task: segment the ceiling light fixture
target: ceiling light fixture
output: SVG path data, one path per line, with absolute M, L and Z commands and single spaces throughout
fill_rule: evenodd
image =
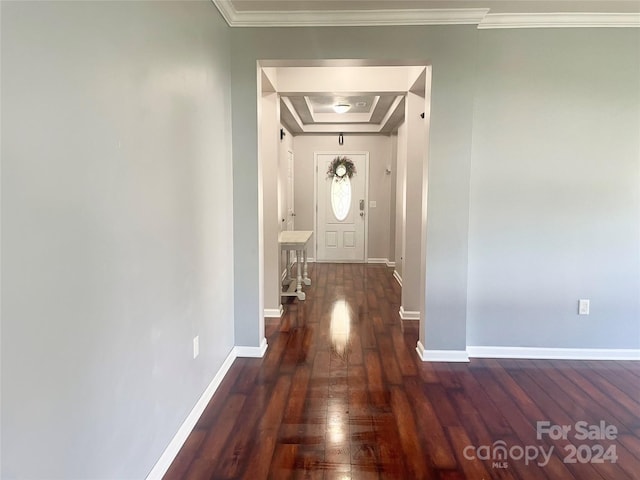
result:
M 333 104 L 333 109 L 336 113 L 341 114 L 345 113 L 350 110 L 351 106 L 350 104 L 344 103 L 338 103 L 334 105 Z

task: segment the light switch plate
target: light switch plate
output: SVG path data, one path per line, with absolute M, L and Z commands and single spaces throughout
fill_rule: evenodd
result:
M 378 203 L 374 200 L 370 200 L 369 203 L 369 207 L 372 208 L 376 208 L 377 204 Z

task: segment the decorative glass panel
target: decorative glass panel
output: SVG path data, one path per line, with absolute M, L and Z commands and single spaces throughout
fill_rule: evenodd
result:
M 331 204 L 334 215 L 339 222 L 345 220 L 349 213 L 351 205 L 351 199 L 352 195 L 351 182 L 349 177 L 346 176 L 342 178 L 333 178 L 331 186 Z

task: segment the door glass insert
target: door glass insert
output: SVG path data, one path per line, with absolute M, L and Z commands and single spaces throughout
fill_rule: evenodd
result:
M 338 221 L 342 221 L 345 220 L 349 213 L 351 207 L 352 191 L 350 178 L 346 176 L 342 178 L 333 178 L 331 186 L 331 203 L 333 214 Z

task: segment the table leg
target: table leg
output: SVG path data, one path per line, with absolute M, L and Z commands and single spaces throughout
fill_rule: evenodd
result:
M 297 295 L 299 300 L 305 300 L 306 296 L 302 289 L 302 267 L 301 263 L 302 259 L 301 258 L 300 251 L 296 249 L 296 258 L 297 276 L 296 281 L 297 279 L 297 285 L 296 289 Z
M 311 285 L 311 280 L 308 276 L 307 252 L 306 247 L 303 251 L 303 259 L 304 266 L 303 279 L 304 285 L 309 286 Z
M 297 286 L 296 291 L 298 292 L 302 291 L 302 283 L 301 264 L 300 251 L 296 249 L 296 256 L 297 278 Z

